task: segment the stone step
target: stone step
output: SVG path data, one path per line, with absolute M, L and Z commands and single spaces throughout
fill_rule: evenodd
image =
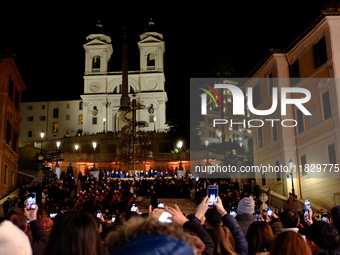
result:
M 191 214 L 195 213 L 197 207 L 196 203 L 192 199 L 174 198 L 158 198 L 158 203 L 162 202 L 166 205 L 164 206 L 169 206 L 174 207 L 175 204 L 177 204 L 182 212 L 185 214 Z M 138 203 L 139 210 L 143 212 L 147 212 L 148 209 L 150 204 L 150 198 L 148 197 L 143 197 L 143 200 L 139 202 Z

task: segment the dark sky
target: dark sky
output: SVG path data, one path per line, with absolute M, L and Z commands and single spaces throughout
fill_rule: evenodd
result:
M 80 99 L 79 95 L 83 93 L 84 51 L 83 46 L 86 42 L 85 37 L 92 32 L 99 19 L 113 42 L 114 54 L 112 58 L 112 65 L 115 70 L 121 70 L 121 42 L 122 28 L 127 26 L 129 42 L 129 70 L 139 70 L 139 56 L 137 43 L 151 16 L 164 36 L 166 50 L 165 61 L 166 90 L 168 94 L 168 118 L 188 117 L 189 85 L 190 77 L 210 77 L 214 76 L 211 70 L 219 59 L 229 59 L 231 65 L 235 70 L 235 77 L 244 77 L 263 58 L 270 48 L 284 49 L 318 16 L 327 4 L 328 0 L 309 1 L 305 0 L 280 0 L 276 1 L 225 1 L 221 4 L 198 4 L 186 7 L 177 5 L 162 5 L 158 0 L 156 7 L 150 2 L 143 6 L 125 7 L 111 4 L 107 1 L 94 1 L 71 7 L 63 2 L 49 2 L 43 5 L 28 3 L 21 5 L 17 3 L 8 3 L 2 6 L 0 18 L 0 52 L 6 52 L 10 50 L 17 55 L 21 63 L 28 89 L 24 95 L 24 101 L 45 100 L 59 100 Z

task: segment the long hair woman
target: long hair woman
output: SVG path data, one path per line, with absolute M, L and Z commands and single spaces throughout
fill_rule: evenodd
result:
M 265 221 L 254 221 L 249 227 L 246 236 L 246 238 L 248 242 L 248 249 L 249 255 L 264 255 L 269 254 L 274 237 L 274 234 L 271 227 L 269 223 Z
M 271 248 L 270 255 L 302 255 L 300 254 L 307 255 L 312 255 L 312 251 L 310 247 L 306 241 L 300 233 L 297 233 L 293 231 L 284 231 L 282 232 L 277 234 L 275 237 Z
M 214 242 L 215 251 L 214 252 L 215 255 L 237 255 L 236 251 L 235 250 L 235 241 L 233 235 L 231 231 L 227 226 L 223 225 L 221 216 L 217 211 L 216 209 L 209 209 L 205 214 L 206 219 L 205 220 L 205 228 L 210 235 Z
M 77 211 L 72 211 L 62 214 L 58 214 L 55 219 L 54 225 L 53 225 L 46 251 L 46 255 L 102 255 L 102 245 L 99 233 L 98 224 L 93 216 L 85 212 Z

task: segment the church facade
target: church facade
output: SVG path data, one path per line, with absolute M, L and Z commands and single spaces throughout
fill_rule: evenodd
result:
M 114 72 L 108 69 L 110 61 L 122 61 L 119 59 L 111 60 L 113 50 L 111 38 L 103 32 L 101 24 L 97 24 L 98 32 L 93 33 L 86 37 L 87 42 L 84 44 L 85 56 L 84 91 L 80 100 L 33 102 L 23 102 L 21 109 L 21 116 L 19 146 L 36 145 L 42 141 L 40 134 L 45 133 L 43 140 L 51 140 L 80 135 L 96 134 L 104 132 L 120 132 L 125 124 L 123 114 L 128 114 L 119 112 L 123 90 L 123 70 Z M 164 60 L 165 46 L 163 35 L 154 28 L 154 23 L 150 21 L 147 29 L 140 36 L 140 41 L 138 41 L 140 70 L 127 71 L 128 95 L 129 99 L 137 101 L 136 119 L 138 124 L 137 131 L 146 131 L 166 132 L 168 128 L 166 121 L 166 110 L 167 94 L 165 90 Z

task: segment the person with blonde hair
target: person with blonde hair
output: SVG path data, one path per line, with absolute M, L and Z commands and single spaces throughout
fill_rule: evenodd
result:
M 272 245 L 269 255 L 303 255 L 312 255 L 312 251 L 310 247 L 301 234 L 293 231 L 284 231 L 277 234 L 274 239 Z

